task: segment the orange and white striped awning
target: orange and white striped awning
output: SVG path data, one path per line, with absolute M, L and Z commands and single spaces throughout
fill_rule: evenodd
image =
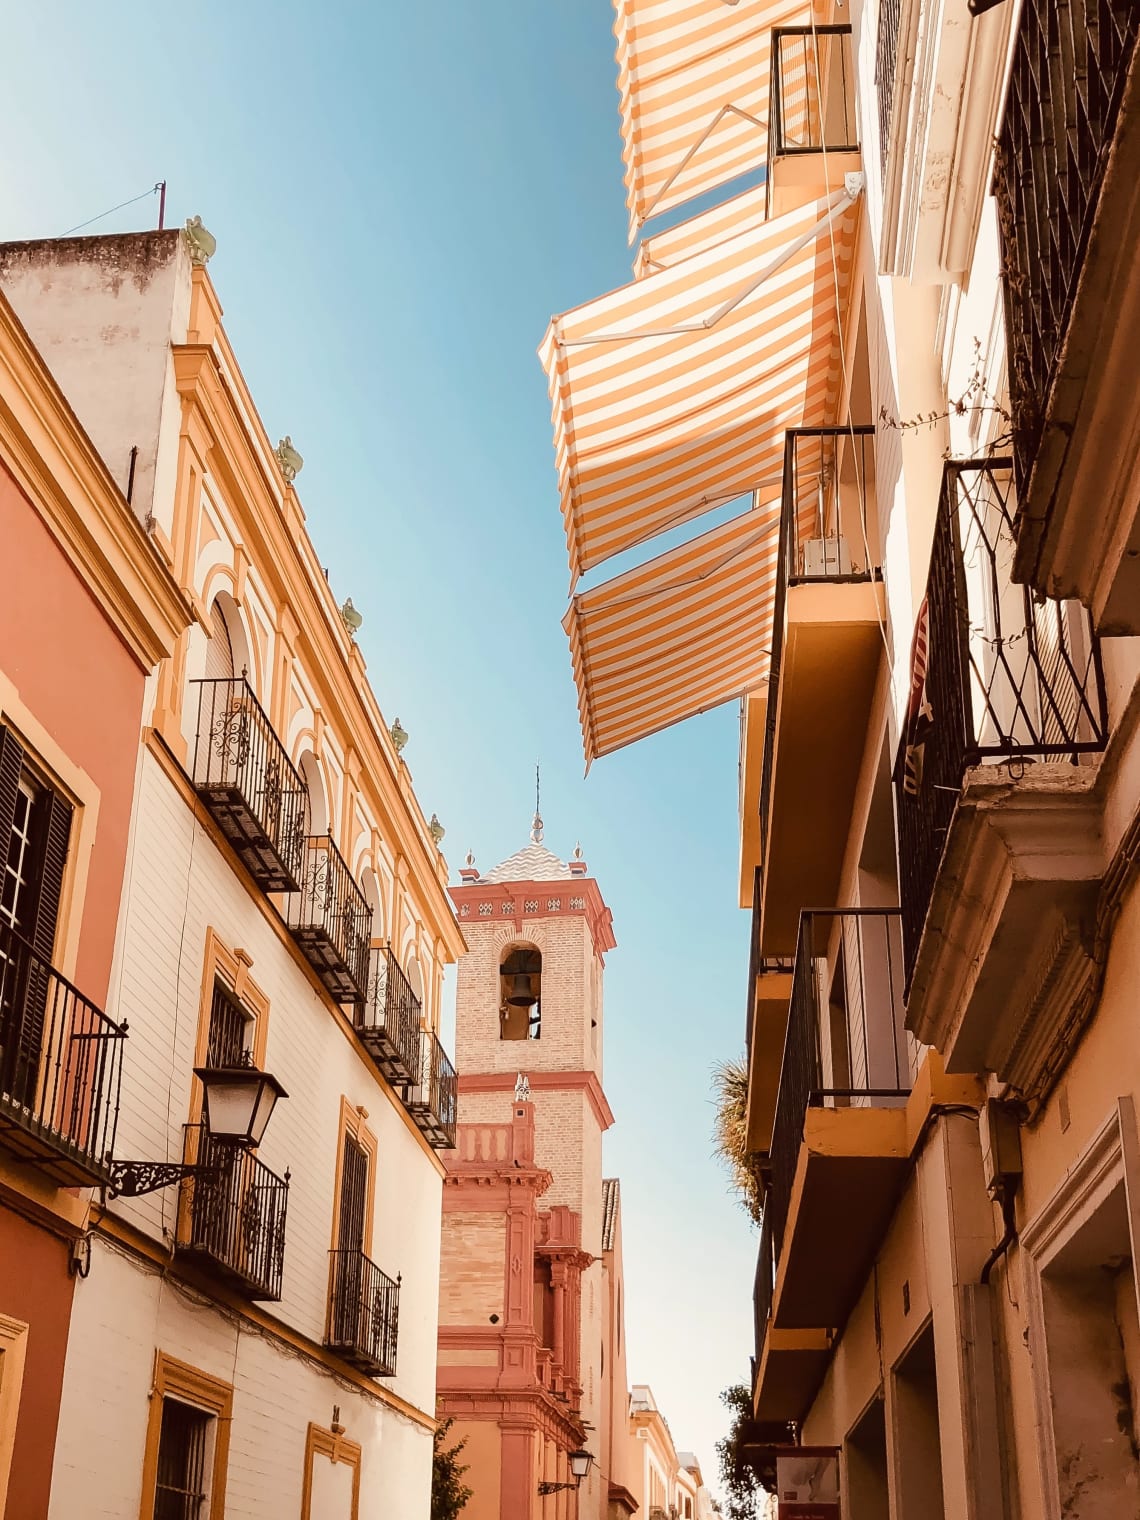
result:
M 646 220 L 764 165 L 767 151 L 772 29 L 812 23 L 813 0 L 620 0 L 615 0 L 618 80 L 631 245 Z M 815 0 L 815 20 L 822 20 L 827 8 L 823 0 Z
M 634 277 L 640 279 L 708 250 L 743 232 L 757 229 L 767 218 L 767 187 L 760 185 L 735 196 L 704 213 L 641 241 L 634 262 Z
M 756 688 L 768 677 L 779 539 L 780 508 L 777 491 L 775 504 L 757 508 L 597 588 L 574 597 L 563 623 L 570 643 L 587 762 Z
M 593 565 L 779 477 L 786 428 L 832 422 L 839 376 L 835 339 L 846 303 L 857 224 L 858 182 L 828 198 L 746 230 L 552 321 L 540 349 L 549 384 L 562 510 L 573 582 Z

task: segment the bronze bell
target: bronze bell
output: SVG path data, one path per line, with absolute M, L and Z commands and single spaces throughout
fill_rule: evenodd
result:
M 507 1004 L 516 1007 L 529 1007 L 538 1000 L 531 988 L 531 979 L 528 973 L 520 972 L 514 974 L 511 979 L 511 989 L 507 997 Z

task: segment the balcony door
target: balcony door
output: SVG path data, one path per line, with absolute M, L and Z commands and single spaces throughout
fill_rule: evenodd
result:
M 35 1101 L 58 916 L 73 808 L 29 767 L 24 749 L 9 730 L 0 728 L 0 1003 L 0 1099 L 28 1107 Z
M 333 1325 L 334 1340 L 340 1344 L 361 1346 L 369 1344 L 369 1317 L 366 1303 L 367 1271 L 365 1255 L 369 1186 L 369 1153 L 353 1134 L 346 1131 L 343 1136 L 336 1246 L 337 1252 L 334 1276 Z

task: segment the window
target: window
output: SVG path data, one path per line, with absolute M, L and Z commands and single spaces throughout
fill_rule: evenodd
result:
M 163 1400 L 157 1466 L 154 1511 L 154 1520 L 200 1520 L 207 1497 L 207 1456 L 213 1420 L 211 1415 L 179 1400 L 168 1398 Z
M 225 612 L 216 598 L 211 607 L 211 629 L 206 658 L 206 679 L 223 679 L 232 680 L 235 674 L 233 649 Z
M 30 940 L 42 958 L 51 962 L 73 811 L 72 806 L 34 772 L 21 744 L 9 730 L 0 727 L 0 861 L 4 867 L 0 887 L 0 924 Z
M 38 1082 L 46 1012 L 44 996 L 34 990 L 45 985 L 41 969 L 53 963 L 64 872 L 74 809 L 29 764 L 24 748 L 10 730 L 0 727 L 0 1060 L 0 1091 L 23 1106 L 33 1103 Z
M 541 988 L 542 956 L 538 949 L 529 945 L 512 947 L 504 956 L 500 964 L 500 1040 L 521 1040 L 541 1038 Z
M 250 1050 L 249 1039 L 252 1030 L 253 1020 L 223 982 L 217 980 L 214 985 L 210 1014 L 205 1065 L 210 1068 L 232 1067 L 244 1064 Z
M 144 1457 L 140 1520 L 221 1520 L 224 1511 L 233 1392 L 232 1386 L 159 1350 L 156 1354 Z

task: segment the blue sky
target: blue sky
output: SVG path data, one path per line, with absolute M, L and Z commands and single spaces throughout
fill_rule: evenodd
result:
M 306 458 L 299 486 L 312 534 L 338 597 L 350 595 L 366 619 L 359 639 L 383 708 L 411 733 L 406 755 L 425 811 L 439 813 L 454 874 L 469 844 L 485 869 L 526 842 L 536 757 L 541 757 L 546 842 L 565 857 L 578 839 L 613 911 L 618 942 L 607 971 L 606 1088 L 618 1122 L 606 1139 L 606 1170 L 623 1178 L 630 1377 L 651 1383 L 680 1447 L 696 1449 L 709 1476 L 723 1423 L 718 1390 L 748 1376 L 755 1239 L 711 1157 L 710 1066 L 742 1047 L 748 923 L 736 906 L 736 708 L 722 709 L 597 763 L 586 780 L 562 619 L 568 583 L 544 377 L 534 352 L 550 316 L 629 279 L 610 0 L 388 0 L 370 4 L 203 0 L 191 9 L 117 0 L 106 6 L 46 3 L 8 14 L 0 70 L 0 238 L 56 235 L 166 177 L 169 225 L 198 212 L 219 241 L 212 267 L 229 333 L 271 436 L 289 433 Z M 154 225 L 150 199 L 92 228 L 99 232 Z

